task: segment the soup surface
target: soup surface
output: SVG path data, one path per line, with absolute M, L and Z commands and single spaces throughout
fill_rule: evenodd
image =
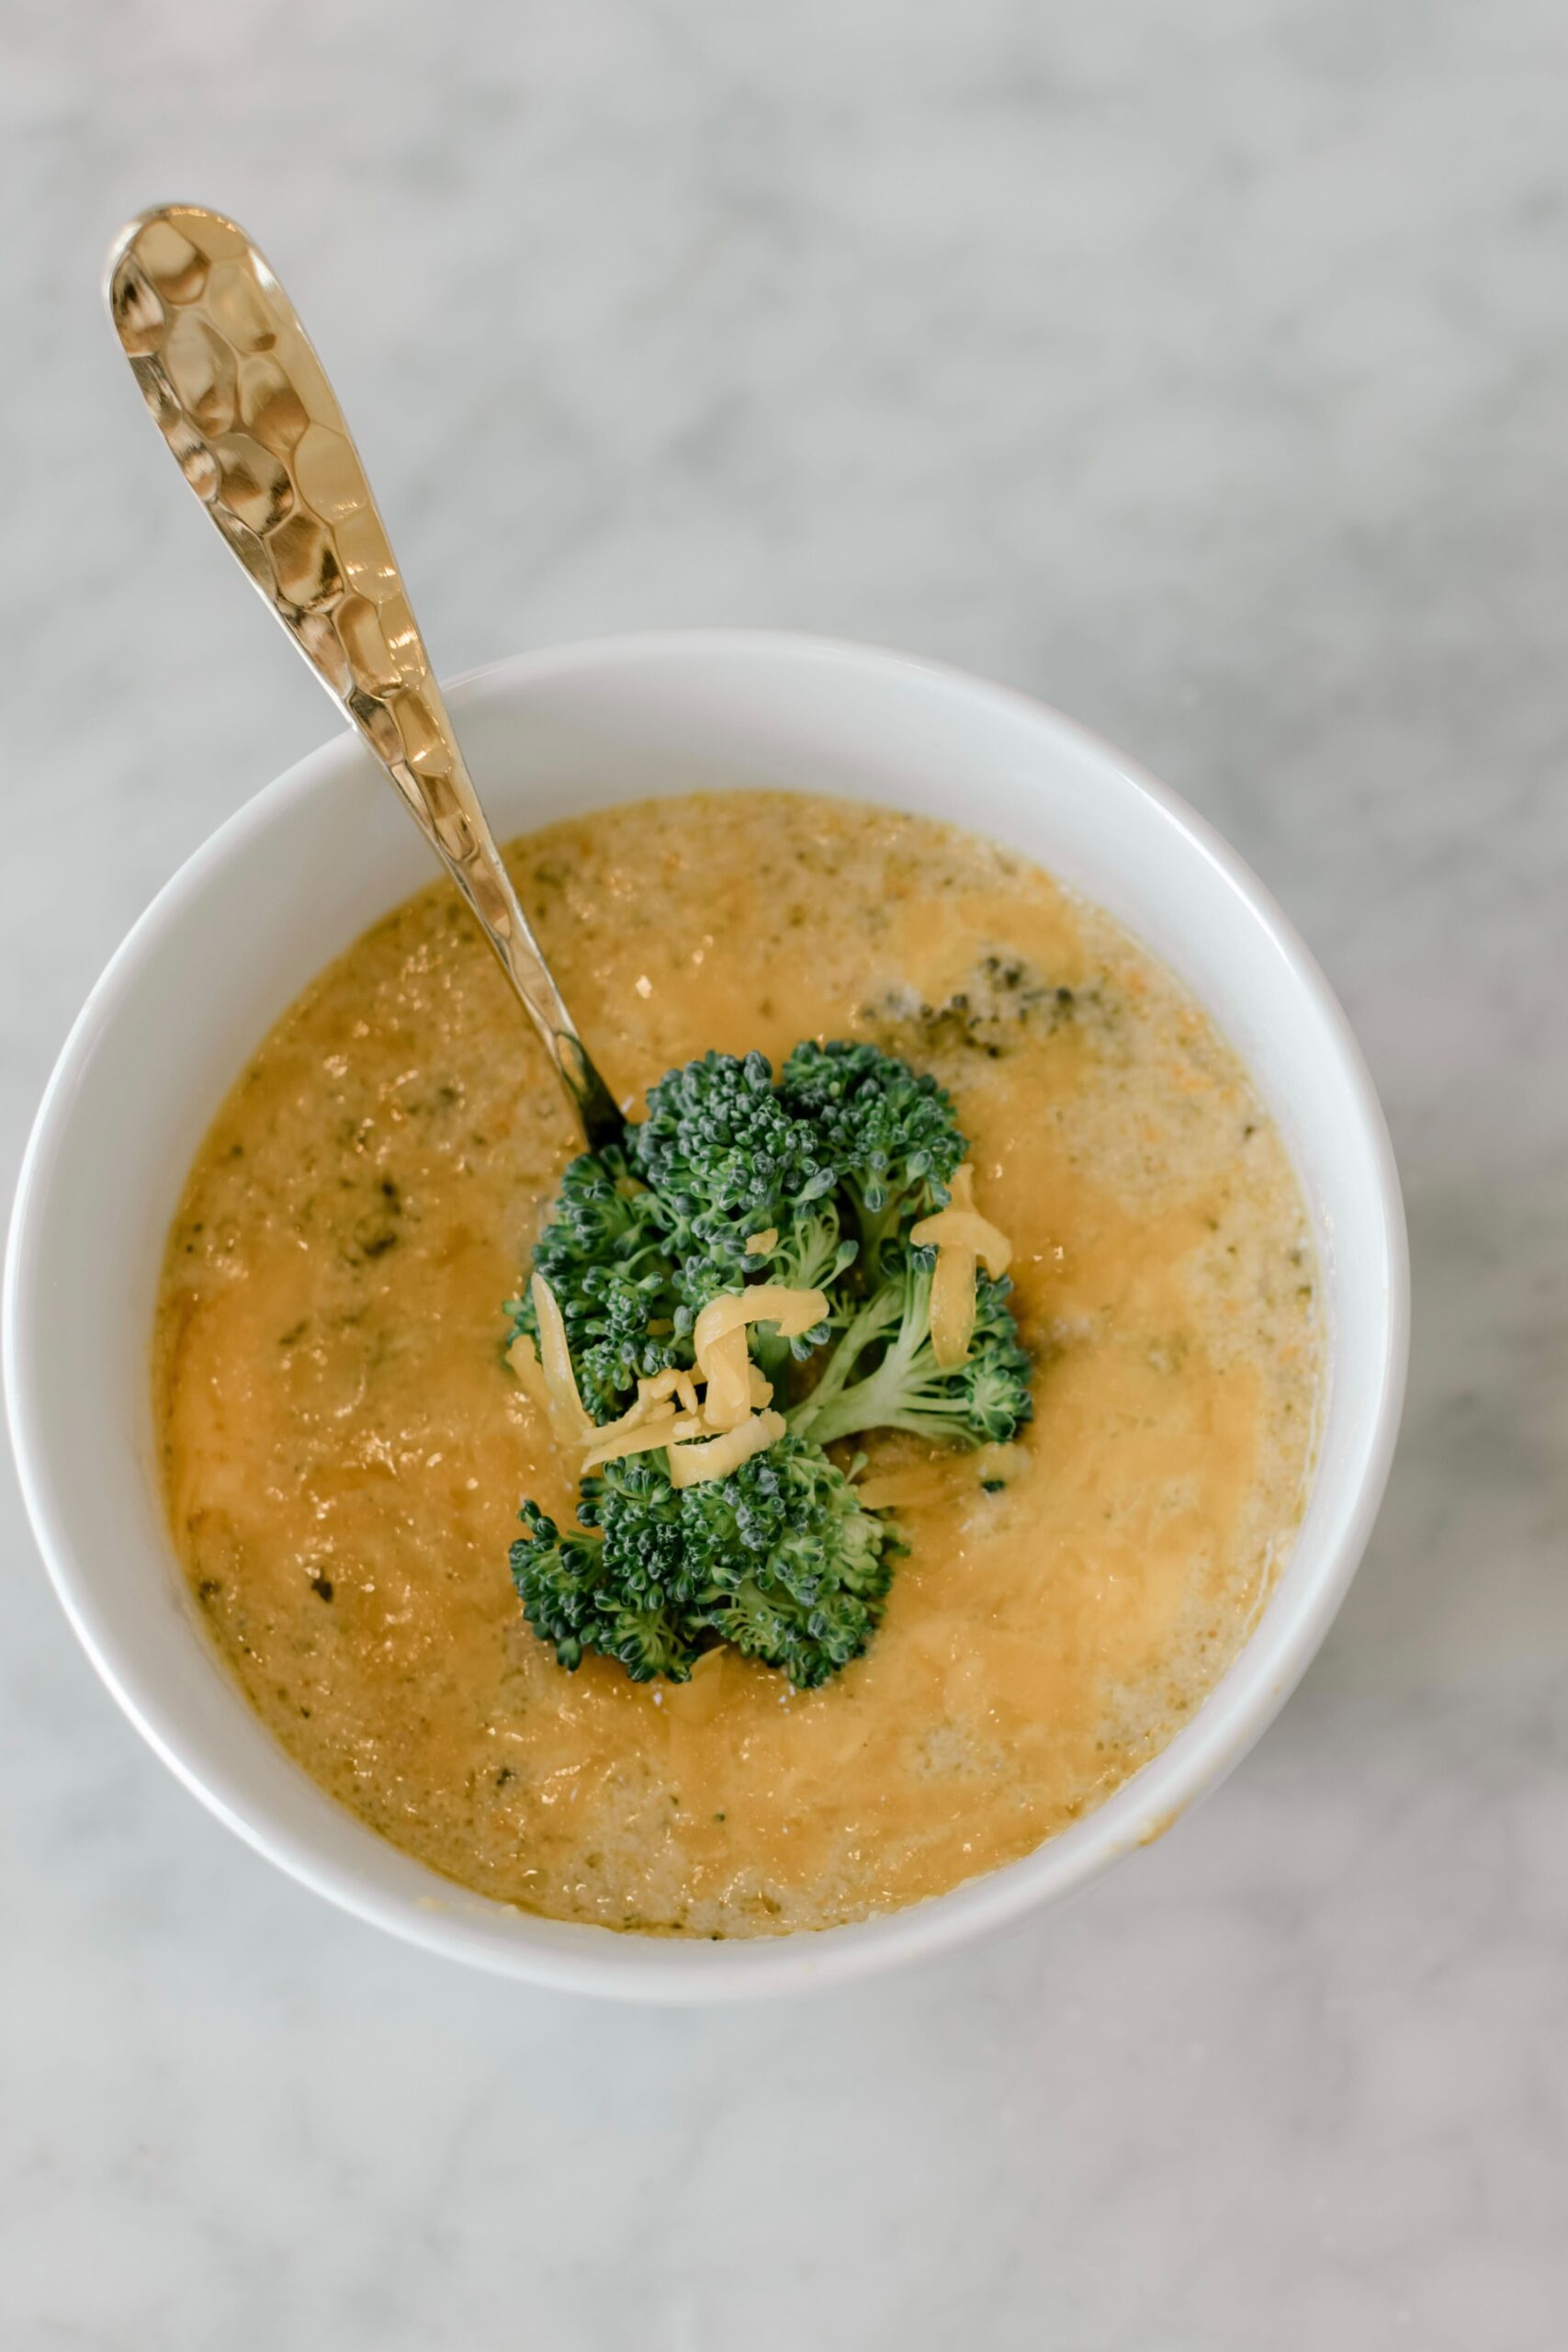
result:
M 554 1917 L 653 1931 L 741 1936 L 820 1927 L 897 1907 L 1022 1855 L 1104 1797 L 1173 1735 L 1234 1656 L 1298 1522 L 1314 1442 L 1321 1347 L 1305 1214 L 1285 1152 L 1231 1052 L 1193 1001 L 1113 923 L 1011 853 L 936 823 L 819 799 L 743 795 L 643 803 L 549 828 L 508 853 L 523 899 L 612 1085 L 637 1109 L 647 1082 L 709 1047 L 783 1057 L 802 1036 L 865 1036 L 931 1070 L 953 1091 L 985 1211 L 1010 1235 L 1020 1330 L 1035 1361 L 1035 1419 L 1021 1445 L 936 1459 L 926 1499 L 897 1513 L 910 1546 L 869 1653 L 813 1694 L 721 1650 L 684 1686 L 637 1685 L 596 1656 L 568 1674 L 523 1620 L 506 1561 L 524 1495 L 570 1524 L 576 1481 L 503 1360 L 504 1314 L 574 1136 L 553 1079 L 471 920 L 445 884 L 421 893 L 364 935 L 279 1020 L 225 1102 L 192 1171 L 170 1239 L 158 1315 L 155 1381 L 168 1510 L 180 1555 L 210 1634 L 264 1721 L 310 1775 L 387 1838 L 463 1885 Z M 912 1440 L 873 1440 L 877 1469 L 930 1459 Z

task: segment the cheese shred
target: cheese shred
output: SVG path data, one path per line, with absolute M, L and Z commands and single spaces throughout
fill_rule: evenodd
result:
M 559 1304 L 544 1275 L 534 1275 L 529 1288 L 538 1323 L 538 1356 L 525 1331 L 510 1344 L 507 1360 L 534 1403 L 544 1405 L 558 1446 L 586 1446 L 594 1436 L 594 1428 L 579 1392 Z
M 823 1291 L 762 1283 L 741 1291 L 727 1293 L 710 1301 L 698 1315 L 694 1330 L 694 1348 L 700 1367 L 705 1365 L 713 1342 L 729 1330 L 758 1323 L 774 1323 L 785 1338 L 800 1337 L 828 1318 L 829 1303 Z
M 966 1162 L 955 1170 L 950 1187 L 951 1205 L 919 1222 L 912 1229 L 910 1239 L 918 1247 L 932 1246 L 937 1250 L 930 1307 L 932 1351 L 940 1367 L 953 1369 L 967 1360 L 976 1315 L 976 1266 L 983 1262 L 989 1276 L 998 1280 L 1011 1262 L 1011 1242 L 974 1205 L 973 1168 Z
M 948 1370 L 962 1365 L 967 1360 L 976 1313 L 976 1274 L 977 1259 L 972 1250 L 953 1247 L 940 1248 L 931 1289 L 930 1317 L 932 1352 L 939 1366 Z
M 1006 1237 L 978 1212 L 954 1206 L 936 1214 L 918 1223 L 911 1231 L 910 1240 L 919 1247 L 961 1248 L 979 1259 L 994 1280 L 1005 1272 L 1011 1261 L 1011 1247 Z
M 764 1410 L 705 1442 L 672 1444 L 668 1451 L 671 1485 L 679 1489 L 726 1476 L 756 1453 L 761 1453 L 786 1432 L 784 1419 L 777 1411 Z
M 506 1351 L 506 1360 L 532 1405 L 547 1415 L 550 1408 L 549 1391 L 545 1381 L 536 1349 L 531 1336 L 520 1332 Z
M 628 1427 L 623 1422 L 604 1427 L 581 1456 L 581 1470 L 584 1476 L 604 1463 L 666 1447 L 679 1424 L 672 1407 L 667 1407 L 643 1419 L 638 1426 Z
M 723 1431 L 743 1423 L 750 1411 L 750 1368 L 744 1326 L 738 1325 L 721 1333 L 699 1351 L 699 1363 L 705 1378 L 704 1417 L 711 1429 Z

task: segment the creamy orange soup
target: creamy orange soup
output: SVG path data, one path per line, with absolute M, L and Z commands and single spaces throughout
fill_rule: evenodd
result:
M 226 1102 L 191 1173 L 169 1243 L 157 1322 L 157 1403 L 168 1511 L 193 1593 L 218 1648 L 268 1727 L 312 1778 L 393 1842 L 465 1886 L 553 1917 L 654 1932 L 737 1936 L 820 1927 L 903 1906 L 1026 1853 L 1125 1781 L 1194 1710 L 1246 1635 L 1297 1524 L 1312 1453 L 1321 1352 L 1306 1218 L 1286 1153 L 1235 1057 L 1192 1000 L 1114 923 L 1015 855 L 961 831 L 864 808 L 779 795 L 654 801 L 548 828 L 508 853 L 523 899 L 612 1085 L 630 1102 L 663 1069 L 711 1047 L 783 1057 L 802 1036 L 866 1036 L 934 1071 L 953 1093 L 986 1211 L 1011 1236 L 1020 1329 L 1035 1361 L 1035 1419 L 1020 1445 L 938 1458 L 927 1499 L 898 1513 L 909 1544 L 870 1652 L 816 1693 L 720 1651 L 685 1685 L 637 1685 L 596 1656 L 568 1674 L 522 1618 L 506 1557 L 525 1495 L 569 1523 L 576 1482 L 503 1360 L 503 1314 L 574 1136 L 548 1069 L 469 918 L 445 884 L 408 900 L 327 969 L 276 1023 Z M 872 1441 L 876 1468 L 926 1459 L 912 1440 Z

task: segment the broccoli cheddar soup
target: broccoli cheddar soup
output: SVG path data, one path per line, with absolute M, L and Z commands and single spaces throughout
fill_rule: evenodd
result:
M 892 1495 L 901 1553 L 864 1650 L 810 1689 L 726 1642 L 701 1650 L 688 1679 L 639 1679 L 590 1646 L 571 1671 L 525 1615 L 507 1562 L 524 1501 L 575 1537 L 579 1470 L 507 1321 L 562 1170 L 580 1147 L 552 1074 L 469 916 L 444 883 L 410 899 L 327 968 L 276 1023 L 223 1105 L 191 1172 L 169 1241 L 157 1318 L 156 1398 L 167 1512 L 193 1597 L 220 1656 L 271 1732 L 314 1781 L 396 1845 L 466 1888 L 552 1917 L 648 1932 L 739 1937 L 825 1927 L 910 1904 L 1021 1856 L 1095 1805 L 1173 1736 L 1236 1652 L 1293 1538 L 1311 1467 L 1322 1349 L 1306 1216 L 1283 1146 L 1233 1054 L 1191 998 L 1112 922 L 1015 854 L 953 829 L 864 807 L 777 795 L 655 800 L 549 827 L 508 852 L 520 893 L 602 1069 L 634 1114 L 664 1071 L 713 1050 L 783 1063 L 800 1040 L 863 1040 L 937 1080 L 966 1139 L 973 1187 L 940 1231 L 1005 1233 L 1030 1419 L 1007 1439 L 959 1449 L 886 1428 L 811 1451 L 824 1478 Z

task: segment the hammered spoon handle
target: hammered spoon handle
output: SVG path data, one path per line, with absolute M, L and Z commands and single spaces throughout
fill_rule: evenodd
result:
M 379 761 L 476 915 L 549 1053 L 592 1148 L 619 1138 L 624 1119 L 588 1055 L 520 905 L 471 781 L 364 469 L 331 385 L 284 289 L 246 232 L 223 216 L 196 206 L 164 205 L 139 216 L 113 243 L 105 287 L 112 321 L 148 406 L 188 483 L 314 672 Z

